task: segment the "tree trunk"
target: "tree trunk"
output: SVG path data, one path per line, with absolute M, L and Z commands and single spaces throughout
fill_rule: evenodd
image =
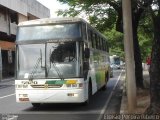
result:
M 154 39 L 152 49 L 151 61 L 150 72 L 150 93 L 151 97 L 150 106 L 147 110 L 146 113 L 153 114 L 159 114 L 160 112 L 160 36 L 159 32 L 160 28 L 160 17 L 155 17 L 153 21 L 154 21 Z
M 142 64 L 141 53 L 140 49 L 139 44 L 137 33 L 137 27 L 135 26 L 138 26 L 133 23 L 133 39 L 134 49 L 134 53 L 135 67 L 135 72 L 136 82 L 136 86 L 139 88 L 143 88 L 143 73 Z
M 134 52 L 135 68 L 136 85 L 137 88 L 144 88 L 143 83 L 143 73 L 142 64 L 141 53 L 139 45 L 138 36 L 137 32 L 140 19 L 141 14 L 143 13 L 144 9 L 138 9 L 137 7 L 137 11 L 133 11 L 132 9 L 132 16 L 133 32 L 133 38 Z M 123 32 L 122 17 L 122 13 L 121 9 L 123 8 L 119 7 L 119 8 L 113 6 L 117 12 L 118 14 L 118 18 L 116 22 L 116 30 L 120 32 Z M 149 6 L 152 2 L 153 1 L 148 1 L 148 3 L 144 5 L 145 7 Z M 112 7 L 113 2 L 112 4 L 110 4 Z
M 144 88 L 143 83 L 143 72 L 142 65 L 141 52 L 140 50 L 138 38 L 137 31 L 138 28 L 137 27 L 139 22 L 138 21 L 140 20 L 136 19 L 135 21 L 135 16 L 132 17 L 133 29 L 133 38 L 134 52 L 135 68 L 136 85 L 137 88 Z M 118 19 L 116 25 L 116 30 L 120 32 L 123 32 L 122 22 L 120 22 L 122 19 L 121 20 L 122 16 L 121 17 L 122 13 L 120 12 L 119 11 Z

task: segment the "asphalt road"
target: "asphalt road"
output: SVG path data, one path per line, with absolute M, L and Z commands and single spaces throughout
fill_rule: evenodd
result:
M 10 82 L 0 83 L 0 120 L 48 120 L 100 120 L 101 116 L 105 113 L 106 107 L 109 105 L 110 99 L 112 96 L 113 88 L 114 90 L 117 83 L 120 78 L 120 76 L 121 70 L 115 70 L 114 73 L 114 77 L 110 79 L 107 85 L 107 90 L 103 91 L 102 90 L 98 91 L 95 95 L 93 95 L 89 105 L 85 106 L 83 106 L 79 104 L 47 104 L 41 105 L 41 107 L 37 109 L 32 107 L 33 106 L 29 103 L 16 103 L 15 93 L 14 82 L 12 81 Z

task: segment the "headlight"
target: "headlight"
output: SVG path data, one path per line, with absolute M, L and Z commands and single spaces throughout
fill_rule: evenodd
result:
M 72 87 L 77 87 L 77 84 L 72 84 Z
M 77 80 L 68 80 L 67 79 L 66 84 L 76 84 L 77 82 Z

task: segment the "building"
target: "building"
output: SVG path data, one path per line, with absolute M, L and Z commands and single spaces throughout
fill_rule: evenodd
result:
M 36 19 L 41 18 L 46 18 L 50 17 L 50 10 L 37 1 L 35 0 L 0 0 L 0 71 L 3 71 L 1 72 L 0 73 L 0 79 L 3 78 L 13 77 L 14 76 L 15 64 L 15 60 L 14 62 L 15 56 L 15 44 L 14 44 L 16 37 L 17 26 L 19 22 Z M 2 69 L 1 67 L 2 65 Z

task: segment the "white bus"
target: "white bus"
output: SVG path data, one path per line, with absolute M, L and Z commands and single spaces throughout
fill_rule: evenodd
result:
M 120 69 L 121 67 L 121 62 L 120 57 L 116 55 L 112 55 L 111 57 L 110 55 L 110 59 L 111 67 L 114 69 Z
M 106 89 L 106 84 L 109 79 L 109 62 L 108 47 L 106 38 L 95 29 L 82 19 L 78 18 L 67 18 L 55 19 L 48 18 L 44 19 L 41 19 L 23 22 L 18 25 L 18 29 L 16 43 L 16 78 L 15 82 L 16 96 L 16 101 L 24 103 L 29 101 L 34 107 L 38 107 L 42 103 L 88 103 L 91 96 L 97 92 L 101 88 Z

